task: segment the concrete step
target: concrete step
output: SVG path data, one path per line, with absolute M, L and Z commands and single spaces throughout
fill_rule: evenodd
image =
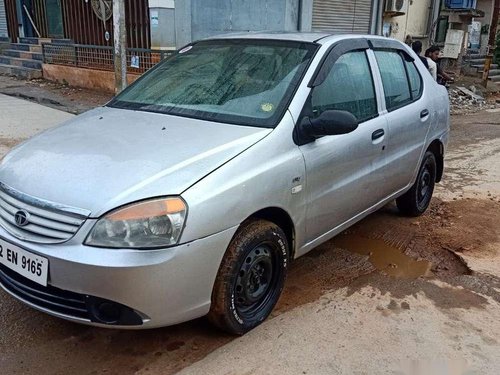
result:
M 22 51 L 31 52 L 41 53 L 42 51 L 42 46 L 40 45 L 33 44 L 15 43 L 11 43 L 10 48 L 10 49 Z
M 473 59 L 484 59 L 488 56 L 487 55 L 483 54 L 478 54 L 480 53 L 474 54 L 476 53 L 472 53 L 468 55 L 466 55 L 466 58 Z
M 23 44 L 27 44 L 40 45 L 44 43 L 66 44 L 68 44 L 72 43 L 71 39 L 48 38 L 23 37 L 21 38 L 19 38 L 19 43 Z
M 2 52 L 3 55 L 13 57 L 27 59 L 42 61 L 43 57 L 42 53 L 33 52 L 8 49 Z
M 474 64 L 470 66 L 473 68 L 475 68 L 483 70 L 484 68 L 484 64 Z M 499 65 L 497 64 L 491 64 L 490 67 L 490 69 L 498 69 L 499 67 Z
M 16 66 L 29 68 L 42 70 L 42 62 L 38 60 L 26 59 L 8 56 L 4 56 L 0 55 L 0 64 Z
M 10 44 L 10 39 L 7 37 L 0 37 L 0 52 L 8 48 L 9 48 Z
M 500 82 L 500 75 L 496 76 L 490 76 L 489 79 L 494 82 Z
M 479 65 L 481 64 L 485 65 L 484 64 L 486 60 L 487 59 L 481 58 L 483 59 L 474 59 L 476 58 L 468 60 L 469 63 L 475 65 Z
M 500 69 L 491 69 L 489 72 L 489 77 L 500 75 Z M 483 72 L 484 71 L 481 71 L 481 75 Z
M 29 80 L 38 78 L 42 78 L 42 71 L 37 69 L 30 69 L 30 68 L 14 66 L 10 65 L 0 64 L 0 74 L 12 76 L 15 76 L 19 78 L 24 78 Z

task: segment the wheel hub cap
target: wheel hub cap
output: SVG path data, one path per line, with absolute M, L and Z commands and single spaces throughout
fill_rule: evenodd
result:
M 431 182 L 431 174 L 428 169 L 425 169 L 422 174 L 419 183 L 419 187 L 418 191 L 419 195 L 419 201 L 421 201 L 425 199 L 429 191 Z
M 237 305 L 240 307 L 249 307 L 258 302 L 265 296 L 271 283 L 273 272 L 272 259 L 271 254 L 268 248 L 264 246 L 260 246 L 251 251 L 241 266 L 236 283 L 236 293 Z

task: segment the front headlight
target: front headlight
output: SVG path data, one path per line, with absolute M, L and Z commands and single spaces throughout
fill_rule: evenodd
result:
M 86 245 L 101 247 L 120 248 L 159 248 L 177 244 L 180 238 L 187 212 L 187 206 L 181 198 L 163 198 L 132 204 L 109 213 L 97 221 L 85 242 Z

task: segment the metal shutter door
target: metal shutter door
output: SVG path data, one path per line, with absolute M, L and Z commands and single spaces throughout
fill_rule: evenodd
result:
M 5 8 L 3 0 L 0 0 L 0 37 L 6 37 L 8 36 L 8 32 L 7 25 Z
M 314 0 L 313 7 L 312 29 L 316 31 L 328 31 L 336 33 L 357 33 L 366 34 L 370 32 L 370 27 L 372 4 L 373 0 L 354 0 L 350 1 L 334 0 Z

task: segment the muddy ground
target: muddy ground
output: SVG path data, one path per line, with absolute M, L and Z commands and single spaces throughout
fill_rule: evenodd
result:
M 237 338 L 219 332 L 202 319 L 176 326 L 148 331 L 118 331 L 93 328 L 66 322 L 34 311 L 0 291 L 0 372 L 7 374 L 172 374 L 184 369 L 186 374 L 399 373 L 394 364 L 402 359 L 410 361 L 424 358 L 455 359 L 480 374 L 494 374 L 500 372 L 500 345 L 497 340 L 500 330 L 500 231 L 500 113 L 482 112 L 477 115 L 454 117 L 445 179 L 438 189 L 429 211 L 424 216 L 414 219 L 400 217 L 394 204 L 389 205 L 292 264 L 284 293 L 272 316 L 265 324 L 245 337 Z
M 105 92 L 74 87 L 50 81 L 39 79 L 29 81 L 8 76 L 0 75 L 0 94 L 3 94 L 27 100 L 70 113 L 76 114 L 80 114 L 97 106 L 100 106 L 110 101 L 113 95 Z
M 393 204 L 358 224 L 340 236 L 293 263 L 284 294 L 273 315 L 273 321 L 278 324 L 280 316 L 305 304 L 322 301 L 317 310 L 322 309 L 333 300 L 321 300 L 327 292 L 348 288 L 347 298 L 368 285 L 401 300 L 421 292 L 437 306 L 443 308 L 481 308 L 488 303 L 487 296 L 500 302 L 500 278 L 486 275 L 474 275 L 457 253 L 482 251 L 489 244 L 499 242 L 500 203 L 486 200 L 469 200 L 444 202 L 436 198 L 429 213 L 418 219 L 406 219 L 399 217 Z M 140 370 L 147 372 L 149 366 L 161 361 L 161 374 L 172 374 L 205 356 L 225 344 L 230 344 L 235 338 L 215 330 L 203 319 L 173 327 L 141 332 L 132 332 L 97 329 L 65 322 L 34 311 L 13 300 L 2 292 L 0 305 L 1 351 L 0 367 L 7 373 L 32 374 L 95 374 L 100 373 L 133 374 Z M 386 307 L 390 310 L 410 309 L 410 302 L 394 302 Z M 434 278 L 464 289 L 441 288 L 430 282 Z M 359 241 L 367 243 L 371 254 L 361 254 L 358 247 Z M 464 215 L 464 212 L 484 212 L 479 221 L 475 215 Z M 427 270 L 414 265 L 419 262 L 431 265 Z M 339 299 L 337 308 L 342 309 L 343 302 Z M 369 260 L 379 257 L 379 263 Z M 470 232 L 479 234 L 470 237 Z M 415 275 L 416 269 L 422 275 Z

